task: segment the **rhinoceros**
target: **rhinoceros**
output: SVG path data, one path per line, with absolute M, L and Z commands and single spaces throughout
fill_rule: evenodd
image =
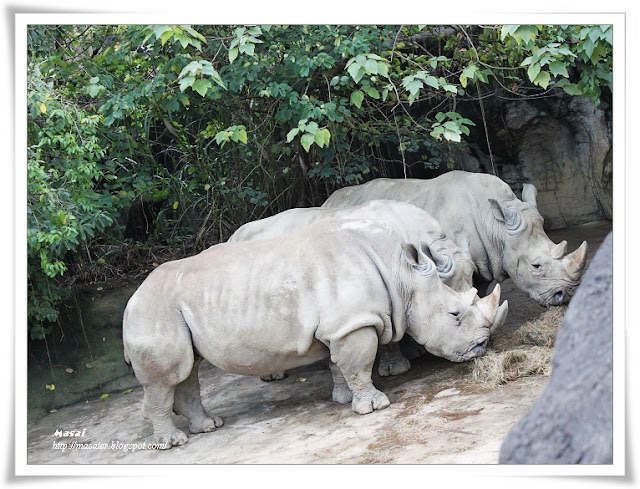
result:
M 301 229 L 315 222 L 328 219 L 373 219 L 386 223 L 397 231 L 405 242 L 417 244 L 423 242 L 428 245 L 425 249 L 436 264 L 438 274 L 445 284 L 460 292 L 467 291 L 473 287 L 473 278 L 476 268 L 468 254 L 448 239 L 438 222 L 426 212 L 409 203 L 383 200 L 369 202 L 353 207 L 337 209 L 319 208 L 297 208 L 288 210 L 270 217 L 250 222 L 243 225 L 229 238 L 229 242 L 250 241 L 273 238 L 286 235 Z M 401 354 L 399 343 L 393 342 L 380 347 L 380 359 L 377 372 L 382 376 L 403 374 L 410 369 L 410 361 Z M 496 329 L 505 321 L 508 309 L 508 304 L 506 300 L 501 306 L 492 330 Z M 279 372 L 260 377 L 266 381 L 285 379 L 286 373 Z
M 543 228 L 543 219 L 537 208 L 537 191 L 534 185 L 524 183 L 521 201 L 517 198 L 509 186 L 496 176 L 462 171 L 451 171 L 433 179 L 376 179 L 364 184 L 341 189 L 333 193 L 322 206 L 326 208 L 349 207 L 376 199 L 387 199 L 409 202 L 428 212 L 440 223 L 449 238 L 462 248 L 467 249 L 478 270 L 475 280 L 476 287 L 481 290 L 493 280 L 500 282 L 512 277 L 517 286 L 544 307 L 567 304 L 578 286 L 586 263 L 587 243 L 583 242 L 579 248 L 570 254 L 566 254 L 567 241 L 555 244 L 549 239 Z
M 127 303 L 123 320 L 124 356 L 144 389 L 143 413 L 153 426 L 152 442 L 165 449 L 188 442 L 186 434 L 174 425 L 172 410 L 188 418 L 191 433 L 211 432 L 223 424 L 220 418 L 206 414 L 201 402 L 198 367 L 203 358 L 222 369 L 235 374 L 260 375 L 304 365 L 329 357 L 334 386 L 331 399 L 340 403 L 349 403 L 356 413 L 364 414 L 387 407 L 390 399 L 372 385 L 371 372 L 378 345 L 400 340 L 406 332 L 431 353 L 460 363 L 484 354 L 498 308 L 500 289 L 479 300 L 474 289 L 462 294 L 443 284 L 421 244 L 404 243 L 399 234 L 384 223 L 368 220 L 332 220 L 316 223 L 299 232 L 272 240 L 218 244 L 195 256 L 162 264 L 147 277 Z

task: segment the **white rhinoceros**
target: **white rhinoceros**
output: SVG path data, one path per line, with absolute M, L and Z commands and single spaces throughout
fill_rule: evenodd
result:
M 372 385 L 371 372 L 379 343 L 398 342 L 406 332 L 430 352 L 456 362 L 465 361 L 483 354 L 498 310 L 499 286 L 491 295 L 479 300 L 474 289 L 462 294 L 441 283 L 434 263 L 423 253 L 422 247 L 404 243 L 399 235 L 384 223 L 367 220 L 337 220 L 318 222 L 297 233 L 279 239 L 218 244 L 193 257 L 165 263 L 153 271 L 131 297 L 124 312 L 123 329 L 124 355 L 144 389 L 144 415 L 154 424 L 151 441 L 167 448 L 188 442 L 187 436 L 173 424 L 172 410 L 188 418 L 191 433 L 209 432 L 222 425 L 222 420 L 208 415 L 202 407 L 197 369 L 202 358 L 231 373 L 256 376 L 292 368 L 330 357 L 334 386 L 332 400 L 352 404 L 353 411 L 363 414 L 389 406 L 388 397 Z
M 320 208 L 296 208 L 282 212 L 270 217 L 250 222 L 242 226 L 229 238 L 229 242 L 250 241 L 273 238 L 290 234 L 318 221 L 330 219 L 372 219 L 386 223 L 398 232 L 405 242 L 414 244 L 427 243 L 425 250 L 436 265 L 438 274 L 445 284 L 457 291 L 464 292 L 473 287 L 473 275 L 477 270 L 468 254 L 447 238 L 439 223 L 425 211 L 405 202 L 381 200 L 368 202 L 354 207 L 336 209 Z M 381 346 L 378 371 L 381 376 L 396 375 L 404 373 L 410 369 L 410 361 L 401 354 L 399 343 L 394 342 Z M 501 326 L 507 317 L 508 305 L 506 300 L 500 307 L 492 331 Z M 279 372 L 260 377 L 266 381 L 285 379 L 286 373 Z
M 492 175 L 459 171 L 451 171 L 433 179 L 377 179 L 364 184 L 341 189 L 332 194 L 322 206 L 326 208 L 347 207 L 378 199 L 398 200 L 411 203 L 428 212 L 440 223 L 449 238 L 462 248 L 467 249 L 478 270 L 477 287 L 482 291 L 481 281 L 488 285 L 494 279 L 500 282 L 511 277 L 517 286 L 544 307 L 567 303 L 576 290 L 586 263 L 587 242 L 583 242 L 579 248 L 566 256 L 566 240 L 556 245 L 548 238 L 543 228 L 543 219 L 537 208 L 535 185 L 524 184 L 521 202 L 508 185 L 497 177 Z

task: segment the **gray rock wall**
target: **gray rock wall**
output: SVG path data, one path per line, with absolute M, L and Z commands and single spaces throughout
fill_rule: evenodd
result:
M 482 119 L 475 106 L 459 109 L 478 124 L 472 132 L 468 149 L 457 154 L 457 167 L 471 171 L 494 172 L 514 189 L 521 189 L 523 183 L 532 183 L 538 188 L 538 205 L 547 229 L 571 227 L 597 220 L 612 219 L 612 137 L 611 114 L 605 101 L 600 108 L 584 98 L 559 95 L 543 99 L 496 101 L 487 100 L 487 121 L 494 162 L 490 160 Z
M 613 460 L 613 446 L 612 321 L 612 233 L 608 234 L 586 271 L 581 283 L 567 310 L 565 317 L 556 337 L 551 378 L 547 389 L 527 413 L 508 433 L 501 447 L 499 462 L 505 464 L 611 464 Z

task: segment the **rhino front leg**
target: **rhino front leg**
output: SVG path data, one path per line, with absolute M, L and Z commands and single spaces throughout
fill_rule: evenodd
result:
M 179 414 L 189 419 L 189 428 L 192 434 L 215 431 L 215 429 L 223 425 L 223 420 L 217 416 L 209 417 L 205 411 L 201 401 L 199 378 L 198 377 L 198 368 L 203 358 L 200 358 L 195 361 L 191 372 L 188 378 L 176 386 L 174 398 L 174 411 Z
M 360 414 L 365 414 L 388 407 L 390 403 L 386 395 L 374 387 L 371 378 L 373 365 L 378 345 L 378 338 L 375 328 L 369 327 L 356 330 L 342 338 L 330 343 L 331 361 L 336 364 L 352 394 L 352 410 Z
M 385 345 L 381 345 L 379 349 L 380 357 L 378 372 L 380 376 L 393 376 L 402 374 L 406 372 L 410 369 L 410 361 L 401 353 L 399 343 L 390 343 Z

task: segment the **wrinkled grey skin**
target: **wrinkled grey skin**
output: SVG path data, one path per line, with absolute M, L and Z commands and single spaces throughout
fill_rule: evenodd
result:
M 290 234 L 318 221 L 329 219 L 353 218 L 360 219 L 373 219 L 386 223 L 398 232 L 405 242 L 412 243 L 417 246 L 422 242 L 427 244 L 429 256 L 437 265 L 438 274 L 445 284 L 457 291 L 463 292 L 473 288 L 473 275 L 477 270 L 468 254 L 448 239 L 438 222 L 426 212 L 409 203 L 385 200 L 378 200 L 351 207 L 338 209 L 320 208 L 297 208 L 288 210 L 267 218 L 250 222 L 242 226 L 230 237 L 229 242 L 250 241 L 273 238 Z M 402 355 L 398 342 L 381 346 L 378 371 L 381 376 L 398 375 L 410 370 L 410 361 Z M 265 381 L 280 380 L 287 377 L 283 371 L 260 377 Z M 505 321 L 508 306 L 506 302 L 501 306 L 500 320 Z
M 329 219 L 371 219 L 386 223 L 398 232 L 405 242 L 417 245 L 422 242 L 428 245 L 430 256 L 437 266 L 438 274 L 445 284 L 457 291 L 463 292 L 473 287 L 473 275 L 477 270 L 469 255 L 449 239 L 438 222 L 425 211 L 405 202 L 378 200 L 347 208 L 333 209 L 315 207 L 290 209 L 270 217 L 250 222 L 242 226 L 229 238 L 229 242 L 269 239 L 290 234 L 318 221 Z
M 511 277 L 519 288 L 544 307 L 565 304 L 569 302 L 579 284 L 586 260 L 587 245 L 586 241 L 573 253 L 566 255 L 566 241 L 554 245 L 543 230 L 543 218 L 538 212 L 536 199 L 537 191 L 533 185 L 525 184 L 522 193 L 522 201 L 518 199 L 506 183 L 492 175 L 459 171 L 452 171 L 430 180 L 408 179 L 377 179 L 365 184 L 341 189 L 332 194 L 322 207 L 330 208 L 354 206 L 374 199 L 386 199 L 410 202 L 431 214 L 441 225 L 449 238 L 462 248 L 468 250 L 479 272 L 475 283 L 496 281 L 500 282 Z
M 152 272 L 129 300 L 123 319 L 124 355 L 144 389 L 143 413 L 153 424 L 152 442 L 168 447 L 185 444 L 189 439 L 172 421 L 172 410 L 188 418 L 191 433 L 209 432 L 222 425 L 222 420 L 208 415 L 202 407 L 197 370 L 202 357 L 232 374 L 261 375 L 305 365 L 330 356 L 334 383 L 333 400 L 342 403 L 351 402 L 353 411 L 363 414 L 389 406 L 389 399 L 372 385 L 371 372 L 379 343 L 398 342 L 406 332 L 432 353 L 460 363 L 483 354 L 498 310 L 499 291 L 478 301 L 475 288 L 462 295 L 441 283 L 434 264 L 421 249 L 403 242 L 399 235 L 384 223 L 364 220 L 334 220 L 314 224 L 298 233 L 272 240 L 220 244 L 189 258 L 165 263 Z

